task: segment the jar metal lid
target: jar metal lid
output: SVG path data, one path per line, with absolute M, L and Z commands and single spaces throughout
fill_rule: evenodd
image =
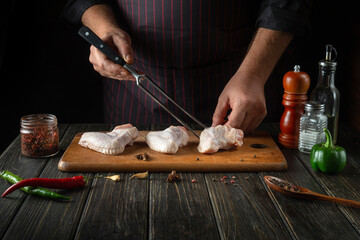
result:
M 310 101 L 306 103 L 305 106 L 305 110 L 308 111 L 318 110 L 323 111 L 325 110 L 325 104 L 320 103 L 315 101 Z
M 50 126 L 57 125 L 57 119 L 55 115 L 51 114 L 30 114 L 32 115 L 28 115 L 21 117 L 21 123 L 20 121 L 21 126 L 25 127 L 44 126 Z

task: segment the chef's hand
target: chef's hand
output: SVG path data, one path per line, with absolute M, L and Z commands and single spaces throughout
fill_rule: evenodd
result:
M 135 80 L 135 78 L 124 68 L 120 65 L 113 62 L 105 56 L 102 52 L 92 45 L 90 48 L 90 55 L 89 60 L 93 65 L 94 69 L 102 75 L 102 76 L 114 79 L 123 80 Z M 133 51 L 131 44 L 131 40 L 129 35 L 124 31 L 118 28 L 115 28 L 99 36 L 102 40 L 115 50 L 127 63 L 131 64 L 134 62 Z
M 239 128 L 246 132 L 251 132 L 257 127 L 267 114 L 264 92 L 264 81 L 258 76 L 237 72 L 229 81 L 219 97 L 217 106 L 213 115 L 213 127 L 222 124 L 236 128 Z M 231 113 L 227 116 L 226 116 L 228 109 L 231 109 Z

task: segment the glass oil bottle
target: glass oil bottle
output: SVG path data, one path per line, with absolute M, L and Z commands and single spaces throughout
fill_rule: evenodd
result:
M 332 136 L 335 145 L 337 138 L 338 126 L 339 114 L 340 98 L 340 94 L 338 90 L 335 86 L 335 74 L 337 63 L 335 62 L 337 53 L 335 48 L 331 45 L 326 45 L 326 53 L 325 60 L 319 61 L 319 70 L 318 81 L 317 85 L 310 95 L 310 101 L 316 101 L 325 105 L 325 110 L 324 114 L 328 119 L 328 128 Z M 335 54 L 335 59 L 331 57 L 333 51 Z

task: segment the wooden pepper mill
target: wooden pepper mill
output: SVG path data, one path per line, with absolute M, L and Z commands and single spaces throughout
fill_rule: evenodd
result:
M 283 78 L 284 94 L 282 104 L 286 107 L 280 121 L 280 128 L 279 141 L 282 146 L 286 148 L 293 149 L 297 149 L 299 140 L 299 132 L 300 118 L 304 111 L 304 107 L 307 100 L 308 99 L 307 94 L 310 84 L 310 78 L 308 74 L 304 72 L 300 71 L 300 66 L 295 64 L 294 71 L 290 71 L 285 74 Z

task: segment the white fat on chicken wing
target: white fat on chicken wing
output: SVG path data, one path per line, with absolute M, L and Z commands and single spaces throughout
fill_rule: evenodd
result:
M 188 144 L 189 136 L 186 129 L 184 127 L 178 126 L 170 126 L 170 127 L 162 131 L 158 131 L 150 132 L 146 135 L 146 143 L 148 144 L 149 148 L 155 151 L 163 153 L 172 154 L 176 153 L 180 147 L 186 146 Z
M 235 146 L 243 146 L 243 140 L 244 134 L 242 130 L 233 128 L 228 126 L 218 125 L 219 126 L 207 128 L 201 132 L 199 145 L 198 146 L 198 151 L 201 153 L 216 153 L 219 149 L 223 149 L 227 150 Z
M 122 153 L 127 145 L 132 145 L 135 139 L 138 137 L 139 133 L 136 127 L 134 127 L 130 124 L 126 124 L 115 127 L 113 131 L 105 133 L 101 132 L 87 132 L 83 133 L 79 141 L 79 144 L 84 147 L 97 151 L 104 154 L 112 155 L 116 155 Z

